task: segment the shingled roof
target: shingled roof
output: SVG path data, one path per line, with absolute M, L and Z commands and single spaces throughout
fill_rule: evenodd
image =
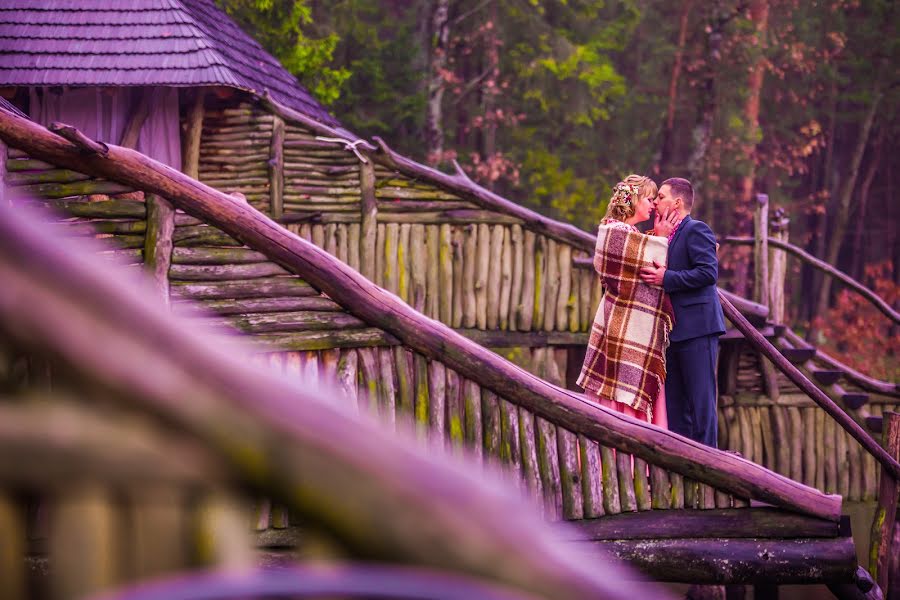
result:
M 268 90 L 274 100 L 330 125 L 337 125 L 336 121 L 284 67 L 210 0 L 3 0 L 0 4 L 0 86 L 226 86 L 241 89 L 260 96 Z

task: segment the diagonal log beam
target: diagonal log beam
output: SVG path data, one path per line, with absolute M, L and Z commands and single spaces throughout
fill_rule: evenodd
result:
M 841 515 L 841 497 L 827 495 L 729 453 L 713 449 L 622 414 L 589 404 L 578 394 L 553 386 L 453 331 L 441 323 L 424 317 L 392 294 L 381 289 L 321 249 L 290 232 L 257 210 L 132 150 L 110 145 L 107 157 L 81 154 L 75 146 L 31 121 L 0 111 L 0 137 L 32 156 L 96 176 L 114 180 L 166 197 L 187 213 L 208 222 L 299 275 L 360 318 L 391 333 L 409 347 L 453 369 L 465 377 L 567 429 L 719 489 L 802 513 L 837 521 Z

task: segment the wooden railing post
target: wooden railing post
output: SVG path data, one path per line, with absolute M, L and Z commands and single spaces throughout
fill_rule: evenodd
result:
M 8 149 L 6 143 L 0 140 L 0 206 L 7 202 L 6 193 L 6 179 L 7 171 Z
M 773 323 L 781 324 L 785 323 L 785 287 L 787 254 L 785 250 L 774 246 L 770 246 L 769 253 L 770 280 L 768 294 L 769 318 Z M 778 207 L 774 212 L 774 217 L 770 223 L 770 238 L 776 241 L 787 243 L 789 236 L 788 226 L 790 222 L 783 208 Z
M 270 211 L 272 219 L 279 220 L 283 215 L 284 169 L 284 155 L 285 123 L 277 114 L 273 119 L 273 131 L 270 146 L 270 157 L 268 162 L 269 180 Z
M 375 281 L 376 271 L 376 261 L 377 203 L 375 193 L 375 178 L 374 167 L 371 161 L 360 163 L 361 213 L 361 233 L 359 241 L 360 245 L 360 266 L 362 274 L 371 281 Z
M 768 307 L 769 299 L 768 286 L 769 282 L 768 269 L 768 194 L 756 194 L 757 203 L 754 218 L 755 241 L 754 246 L 754 291 L 753 300 Z
M 199 179 L 199 160 L 202 126 L 205 112 L 204 108 L 205 92 L 201 89 L 195 89 L 186 120 L 186 126 L 182 143 L 182 173 L 194 179 Z
M 900 573 L 898 567 L 898 561 L 895 555 L 900 554 L 900 544 L 898 540 L 897 504 L 900 497 L 900 481 L 889 472 L 886 468 L 882 467 L 879 488 L 878 502 L 872 527 L 869 560 L 869 570 L 882 591 L 884 598 L 900 598 Z M 895 458 L 900 458 L 900 413 L 889 411 L 883 414 L 883 445 L 887 452 Z

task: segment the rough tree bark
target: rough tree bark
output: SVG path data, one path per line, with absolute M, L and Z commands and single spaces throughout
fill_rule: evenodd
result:
M 867 146 L 877 110 L 883 96 L 880 81 L 876 81 L 873 93 L 873 98 L 863 122 L 857 142 L 854 148 L 848 173 L 841 190 L 833 227 L 827 242 L 825 261 L 836 266 L 839 253 L 848 228 L 851 203 L 853 199 L 862 159 Z M 819 291 L 815 315 L 822 316 L 827 308 L 831 289 L 831 279 L 825 278 Z
M 855 215 L 855 227 L 853 243 L 853 264 L 849 272 L 852 277 L 860 281 L 864 279 L 864 266 L 867 245 L 863 241 L 863 233 L 867 212 L 870 189 L 881 163 L 883 142 L 885 129 L 881 128 L 873 146 L 872 158 L 860 187 L 859 200 L 859 205 Z
M 694 183 L 696 192 L 700 192 L 699 180 L 704 169 L 712 135 L 713 123 L 718 104 L 716 87 L 718 66 L 721 62 L 722 29 L 729 19 L 721 17 L 722 8 L 720 0 L 709 3 L 706 27 L 707 34 L 706 45 L 707 56 L 705 72 L 701 88 L 698 118 L 692 132 L 692 152 L 688 160 L 687 167 L 689 178 Z M 708 222 L 712 221 L 711 217 L 714 213 L 710 204 L 703 208 L 702 217 Z
M 768 23 L 769 5 L 767 0 L 753 0 L 749 7 L 750 18 L 755 30 L 755 44 L 757 52 L 751 67 L 747 88 L 748 92 L 744 110 L 746 131 L 750 136 L 750 140 L 745 143 L 743 154 L 750 159 L 747 173 L 741 179 L 740 204 L 745 207 L 750 207 L 753 200 L 757 157 L 757 143 L 751 140 L 756 139 L 759 126 L 760 98 L 765 70 L 765 58 L 763 54 Z M 737 294 L 745 295 L 748 288 L 749 266 L 744 260 L 738 263 L 735 281 Z
M 485 161 L 490 161 L 496 152 L 497 119 L 495 114 L 496 101 L 498 90 L 497 86 L 499 75 L 499 45 L 497 0 L 490 3 L 488 21 L 490 25 L 486 39 L 485 70 L 488 74 L 482 84 L 482 102 L 484 118 L 484 125 L 482 133 L 482 154 Z M 486 184 L 487 189 L 494 189 L 492 177 L 486 177 Z
M 661 153 L 656 172 L 664 175 L 670 171 L 672 159 L 674 140 L 674 126 L 675 112 L 677 104 L 678 86 L 680 80 L 690 12 L 694 2 L 693 0 L 683 0 L 681 8 L 678 38 L 673 67 L 669 83 L 667 116 L 663 134 Z
M 442 106 L 445 84 L 444 72 L 447 64 L 449 29 L 449 0 L 435 0 L 430 20 L 428 88 L 428 97 L 425 132 L 427 156 L 426 160 L 429 165 L 434 166 L 440 162 L 443 151 L 444 138 L 443 129 L 443 115 Z

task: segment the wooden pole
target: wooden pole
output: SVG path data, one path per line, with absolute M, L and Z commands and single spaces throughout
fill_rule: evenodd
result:
M 163 302 L 168 305 L 169 299 L 169 281 L 168 274 L 171 263 L 173 249 L 174 245 L 173 238 L 175 226 L 175 209 L 167 200 L 152 193 L 147 199 L 147 230 L 145 235 L 144 252 L 144 261 L 145 267 L 149 273 Z
M 283 215 L 284 173 L 284 151 L 285 125 L 283 120 L 276 116 L 273 123 L 272 137 L 270 142 L 268 166 L 269 174 L 270 213 L 273 219 L 278 219 Z
M 537 415 L 604 444 L 741 497 L 749 497 L 804 513 L 837 520 L 841 509 L 841 497 L 829 496 L 780 476 L 733 455 L 703 445 L 610 410 L 588 404 L 579 395 L 551 385 L 444 326 L 417 313 L 399 299 L 377 287 L 344 264 L 247 205 L 174 171 L 136 152 L 113 146 L 108 157 L 81 154 L 72 144 L 28 120 L 0 111 L 0 138 L 14 142 L 32 156 L 97 176 L 116 179 L 133 186 L 170 197 L 185 212 L 209 222 L 252 248 L 265 253 L 284 268 L 299 275 L 372 326 L 380 327 L 400 339 L 406 346 L 442 363 L 467 378 L 481 383 L 505 399 L 532 410 Z M 724 299 L 723 305 L 747 338 L 756 334 L 777 358 L 782 356 Z M 875 442 L 860 430 L 854 437 L 867 445 Z M 888 456 L 887 466 L 900 475 L 900 465 Z M 837 418 L 845 415 L 825 396 Z M 801 375 L 802 380 L 821 393 Z
M 775 241 L 787 242 L 789 237 L 789 220 L 784 214 L 783 209 L 777 208 L 774 213 L 774 219 L 770 221 L 771 233 L 769 240 L 769 258 L 770 274 L 769 295 L 770 321 L 779 324 L 785 323 L 785 299 L 786 261 L 787 256 L 785 251 L 770 243 Z
M 0 141 L 0 206 L 11 205 L 11 199 L 7 199 L 7 190 L 6 192 L 8 175 L 7 171 L 8 151 L 8 147 L 4 141 Z
M 196 87 L 193 91 L 193 97 L 187 117 L 187 125 L 184 135 L 182 146 L 182 172 L 194 179 L 199 179 L 199 164 L 200 146 L 204 113 L 205 89 Z
M 142 127 L 150 113 L 151 108 L 157 92 L 157 88 L 138 88 L 138 93 L 140 97 L 137 104 L 132 111 L 121 138 L 120 145 L 131 148 L 136 148 Z
M 743 583 L 752 584 L 760 583 L 801 584 L 852 581 L 857 565 L 854 543 L 851 537 L 810 539 L 733 539 L 724 544 L 721 540 L 700 538 L 601 541 L 585 544 L 605 550 L 613 556 L 634 565 L 653 580 L 699 584 Z
M 769 301 L 768 286 L 769 282 L 768 269 L 768 194 L 757 194 L 756 198 L 757 202 L 754 217 L 755 240 L 754 249 L 754 301 L 768 306 Z
M 886 598 L 900 597 L 900 590 L 892 589 L 892 584 L 897 581 L 900 574 L 891 572 L 892 560 L 896 553 L 900 553 L 900 548 L 895 545 L 895 526 L 897 522 L 897 505 L 900 498 L 900 479 L 882 467 L 880 477 L 878 501 L 872 527 L 869 557 L 869 570 Z M 883 413 L 883 446 L 894 458 L 900 458 L 900 413 L 890 411 Z
M 377 217 L 378 212 L 375 191 L 375 175 L 373 165 L 369 162 L 360 164 L 359 174 L 361 193 L 361 233 L 359 241 L 359 246 L 361 273 L 371 281 L 375 281 L 376 271 L 376 253 L 384 250 L 376 247 Z

